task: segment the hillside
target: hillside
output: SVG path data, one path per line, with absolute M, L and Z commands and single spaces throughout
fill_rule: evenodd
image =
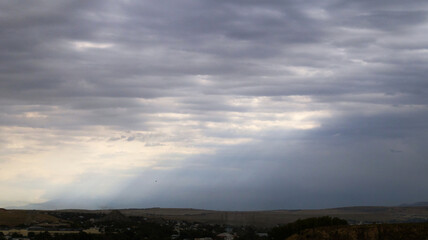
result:
M 125 216 L 118 210 L 112 210 L 112 211 L 103 217 L 99 219 L 95 220 L 98 222 L 126 222 L 131 220 L 129 219 Z
M 404 239 L 421 240 L 426 240 L 428 235 L 428 223 L 409 223 L 405 224 L 381 224 L 363 225 L 345 226 L 327 227 L 311 229 L 306 230 L 299 234 L 294 235 L 286 239 L 288 240 L 340 240 L 344 239 L 351 240 L 400 240 Z
M 271 227 L 276 225 L 289 223 L 300 219 L 323 216 L 329 216 L 336 217 L 347 220 L 351 224 L 380 222 L 384 223 L 413 222 L 424 222 L 428 221 L 428 207 L 347 207 L 343 208 L 312 210 L 286 210 L 264 211 L 216 211 L 193 209 L 169 209 L 163 208 L 141 209 L 126 209 L 120 210 L 125 216 L 142 216 L 150 218 L 159 218 L 175 220 L 183 220 L 191 222 L 218 223 L 233 225 L 251 225 L 265 227 Z
M 41 211 L 23 210 L 7 210 L 1 209 L 0 212 L 0 226 L 5 226 L 12 227 L 22 225 L 31 225 L 43 223 L 59 223 L 60 221 L 59 219 L 55 217 L 45 213 L 39 212 Z

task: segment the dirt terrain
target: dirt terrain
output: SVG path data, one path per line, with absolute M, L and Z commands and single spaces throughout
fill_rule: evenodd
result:
M 57 218 L 46 213 L 43 213 L 39 211 L 27 210 L 10 210 L 0 209 L 0 226 L 5 226 L 10 227 L 22 225 L 31 225 L 41 223 L 59 223 L 60 219 Z

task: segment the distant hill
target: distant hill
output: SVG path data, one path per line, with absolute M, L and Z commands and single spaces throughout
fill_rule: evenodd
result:
M 286 224 L 301 219 L 314 217 L 327 216 L 336 217 L 347 220 L 351 224 L 358 224 L 362 223 L 366 224 L 375 222 L 384 223 L 426 222 L 428 222 L 428 207 L 350 207 L 329 209 L 309 210 L 283 210 L 261 211 L 217 211 L 194 209 L 173 209 L 163 208 L 141 209 L 122 209 L 120 212 L 127 216 L 141 216 L 149 218 L 158 218 L 174 220 L 183 220 L 191 222 L 214 223 L 233 225 L 251 225 L 263 227 L 271 227 L 280 224 Z
M 130 219 L 124 215 L 118 210 L 112 210 L 110 213 L 100 219 L 97 220 L 97 222 L 125 222 L 130 221 Z
M 173 220 L 204 223 L 211 224 L 225 224 L 234 226 L 249 225 L 260 227 L 272 227 L 281 224 L 286 224 L 301 219 L 316 217 L 327 216 L 335 217 L 347 220 L 351 224 L 390 223 L 428 222 L 428 206 L 386 207 L 360 206 L 362 207 L 349 207 L 328 209 L 308 210 L 282 210 L 260 211 L 219 211 L 196 209 L 170 208 L 130 209 L 104 210 L 81 210 L 77 209 L 61 210 L 40 211 L 32 210 L 0 210 L 0 225 L 14 226 L 22 224 L 29 224 L 37 222 L 56 222 L 60 220 L 45 213 L 51 213 L 56 216 L 54 213 L 62 212 L 107 214 L 103 220 L 108 221 L 126 221 L 127 217 L 137 216 L 155 220 Z
M 5 226 L 12 227 L 22 225 L 27 225 L 27 226 L 36 224 L 45 223 L 60 223 L 60 219 L 57 218 L 48 214 L 33 210 L 10 210 L 0 209 L 0 226 Z

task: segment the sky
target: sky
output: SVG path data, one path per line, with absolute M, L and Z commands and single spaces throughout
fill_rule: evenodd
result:
M 428 200 L 428 2 L 417 0 L 360 0 L 280 1 L 226 0 L 91 0 L 51 0 L 31 1 L 0 1 L 0 207 L 37 208 L 41 209 L 84 208 L 92 209 L 169 207 L 226 210 L 308 209 L 363 205 L 394 205 Z

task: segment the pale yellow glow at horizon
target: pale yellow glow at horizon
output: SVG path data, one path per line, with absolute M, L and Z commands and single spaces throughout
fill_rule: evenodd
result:
M 156 113 L 141 113 L 148 130 L 119 130 L 105 126 L 89 126 L 76 130 L 24 127 L 0 127 L 0 141 L 5 142 L 0 147 L 0 156 L 3 160 L 0 164 L 0 182 L 14 184 L 3 184 L 3 191 L 12 193 L 6 198 L 0 198 L 0 205 L 4 206 L 6 202 L 37 203 L 45 201 L 48 196 L 66 187 L 71 187 L 80 184 L 82 177 L 92 176 L 87 184 L 79 185 L 79 191 L 83 191 L 90 186 L 97 190 L 87 193 L 91 196 L 107 194 L 119 188 L 120 182 L 133 177 L 136 169 L 169 170 L 181 167 L 188 157 L 204 154 L 215 155 L 217 150 L 223 146 L 244 144 L 256 141 L 261 132 L 275 130 L 306 130 L 320 127 L 320 119 L 331 117 L 331 113 L 326 110 L 302 110 L 302 106 L 313 100 L 303 96 L 291 96 L 279 101 L 266 97 L 242 97 L 230 98 L 228 102 L 231 106 L 246 107 L 252 111 L 239 112 L 235 111 L 215 112 L 215 114 L 225 117 L 223 121 L 205 121 L 198 113 L 164 111 Z M 28 121 L 50 121 L 49 112 L 27 111 L 15 116 Z M 169 106 L 180 107 L 181 103 L 173 98 L 163 98 L 156 101 L 144 100 L 144 104 L 156 104 L 160 106 Z M 55 113 L 68 114 L 66 109 L 53 108 Z M 101 180 L 110 175 L 111 184 Z M 31 187 L 31 191 L 21 190 Z M 223 133 L 218 136 L 211 133 Z M 38 183 L 32 187 L 30 183 Z

